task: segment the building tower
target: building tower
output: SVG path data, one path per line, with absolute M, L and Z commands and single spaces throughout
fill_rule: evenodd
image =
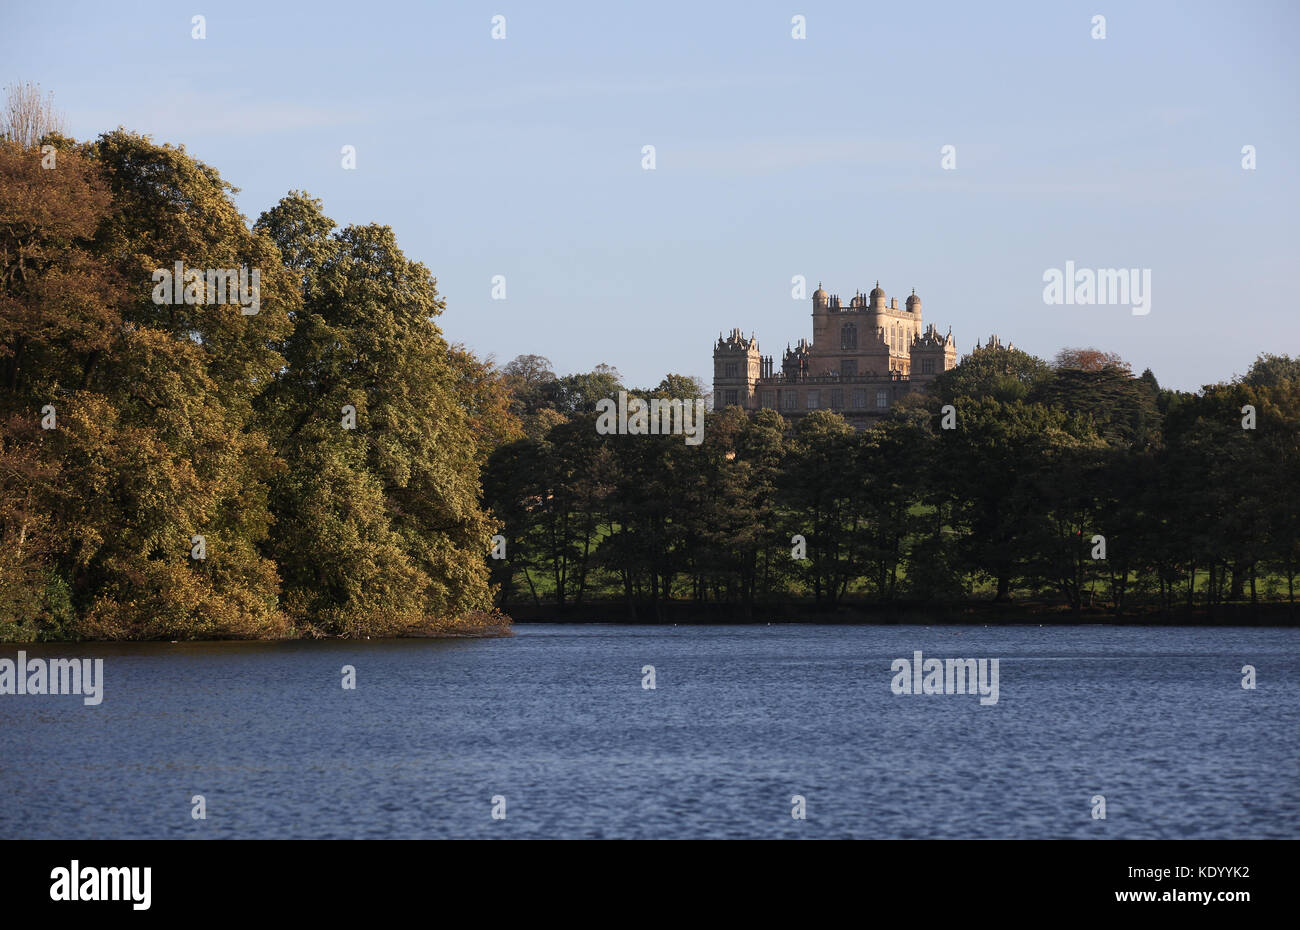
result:
M 913 341 L 910 350 L 911 360 L 910 377 L 914 380 L 926 382 L 957 365 L 957 349 L 950 329 L 946 335 L 940 335 L 934 325 L 930 324 L 922 335 Z
M 950 328 L 945 335 L 923 321 L 922 300 L 914 291 L 904 300 L 888 297 L 878 281 L 870 291 L 856 290 L 847 302 L 819 284 L 812 296 L 812 338 L 788 343 L 775 371 L 773 357 L 761 355 L 754 335 L 745 338 L 738 329 L 718 338 L 714 351 L 714 410 L 737 404 L 748 411 L 775 410 L 788 420 L 796 420 L 818 410 L 832 411 L 860 430 L 884 418 L 895 403 L 910 393 L 926 390 L 935 377 L 957 365 L 957 348 Z
M 714 350 L 714 369 L 713 392 L 715 410 L 723 410 L 726 406 L 739 405 L 748 409 L 754 404 L 754 385 L 763 375 L 764 366 L 770 369 L 771 362 L 761 357 L 757 341 L 752 334 L 747 340 L 738 328 L 725 337 L 720 336 Z

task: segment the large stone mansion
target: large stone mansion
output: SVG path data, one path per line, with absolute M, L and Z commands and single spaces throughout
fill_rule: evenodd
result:
M 791 419 L 818 409 L 832 409 L 860 429 L 885 414 L 893 403 L 906 394 L 921 389 L 938 374 L 957 365 L 957 350 L 951 331 L 941 335 L 932 324 L 923 330 L 921 299 L 913 292 L 901 309 L 896 298 L 888 300 L 878 284 L 868 295 L 857 293 L 847 305 L 819 285 L 812 297 L 813 342 L 802 339 L 792 348 L 787 345 L 780 370 L 774 372 L 772 356 L 761 356 L 756 338 L 744 338 L 738 328 L 717 341 L 714 351 L 714 409 L 736 404 L 750 411 L 768 407 Z

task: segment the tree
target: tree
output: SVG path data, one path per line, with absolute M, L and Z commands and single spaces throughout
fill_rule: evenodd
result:
M 1030 395 L 1031 399 L 1066 411 L 1089 421 L 1104 439 L 1116 446 L 1142 448 L 1158 443 L 1160 434 L 1160 415 L 1157 409 L 1156 400 L 1147 383 L 1133 377 L 1127 367 L 1106 364 L 1100 367 L 1057 367 L 1050 376 L 1038 382 Z
M 486 481 L 489 502 L 505 520 L 512 572 L 516 568 L 523 572 L 536 603 L 538 599 L 532 574 L 548 575 L 556 606 L 562 611 L 571 602 L 580 603 L 584 596 L 608 490 L 607 480 L 611 455 L 602 437 L 595 431 L 593 418 L 578 417 L 555 426 L 543 440 L 526 439 L 503 446 L 492 457 Z
M 464 412 L 469 430 L 474 439 L 475 458 L 484 465 L 493 450 L 523 435 L 523 425 L 512 408 L 512 396 L 507 378 L 495 366 L 491 357 L 479 361 L 463 344 L 456 343 L 448 347 L 448 361 L 454 374 L 452 394 Z
M 995 601 L 1009 599 L 1014 582 L 1025 575 L 1030 557 L 1051 533 L 1049 509 L 1041 494 L 1041 472 L 1053 441 L 1063 432 L 1079 432 L 1080 424 L 1069 424 L 1065 412 L 1039 404 L 1020 401 L 1004 402 L 985 396 L 957 401 L 956 429 L 940 429 L 934 481 L 951 495 L 951 520 L 959 535 L 958 553 L 965 570 L 991 579 L 996 585 Z
M 518 356 L 503 367 L 502 372 L 513 387 L 519 390 L 539 387 L 556 379 L 551 360 L 539 355 L 530 354 Z
M 1104 352 L 1095 348 L 1065 348 L 1058 352 L 1054 360 L 1054 367 L 1058 369 L 1076 369 L 1093 372 L 1099 372 L 1110 367 L 1131 373 L 1131 367 L 1116 353 Z
M 86 147 L 59 139 L 59 170 L 43 171 L 33 154 L 7 143 L 2 158 L 6 242 L 3 296 L 5 403 L 12 430 L 5 438 L 5 452 L 26 465 L 24 504 L 38 502 L 52 517 L 36 522 L 15 514 L 23 552 L 41 552 L 43 577 L 67 609 L 60 635 L 105 638 L 272 636 L 284 633 L 274 565 L 259 550 L 270 518 L 265 494 L 276 463 L 252 417 L 252 399 L 281 364 L 270 345 L 288 329 L 285 305 L 293 296 L 283 285 L 275 246 L 251 233 L 227 196 L 229 188 L 215 171 L 177 150 L 119 130 Z M 249 318 L 235 305 L 155 303 L 152 270 L 171 267 L 178 259 L 195 268 L 265 267 L 259 315 Z M 32 433 L 45 408 L 55 414 L 56 428 Z
M 545 406 L 545 388 L 557 379 L 550 360 L 540 355 L 520 355 L 501 368 L 501 377 L 511 396 L 511 410 L 521 421 L 527 434 L 540 438 L 545 435 L 546 428 L 537 429 L 535 424 L 531 422 L 542 410 L 550 409 Z
M 1286 381 L 1300 380 L 1300 357 L 1293 359 L 1286 355 L 1263 353 L 1258 357 L 1242 380 L 1246 383 L 1258 387 L 1274 387 Z
M 695 600 L 737 603 L 752 612 L 759 584 L 759 558 L 771 543 L 775 471 L 780 464 L 781 438 L 770 416 L 751 420 L 741 408 L 732 407 L 715 414 L 706 414 L 703 445 L 680 455 L 677 485 L 683 500 L 677 518 L 683 529 L 686 569 L 692 578 Z M 667 391 L 674 391 L 671 376 L 660 384 Z
M 862 484 L 858 479 L 857 461 L 858 443 L 853 429 L 836 413 L 819 409 L 801 419 L 795 427 L 784 471 L 782 500 L 791 517 L 790 533 L 804 536 L 807 543 L 807 558 L 804 569 L 816 600 L 835 602 L 845 594 L 849 581 L 858 574 L 862 564 L 863 532 L 861 509 Z
M 38 84 L 19 82 L 6 87 L 6 99 L 0 114 L 0 138 L 8 141 L 23 149 L 33 149 L 49 136 L 63 133 L 65 123 L 63 115 L 55 108 L 52 94 L 42 94 Z
M 625 390 L 617 370 L 602 364 L 589 373 L 567 375 L 543 385 L 540 392 L 541 404 L 552 408 L 566 417 L 595 412 L 597 402 L 602 399 L 616 397 L 619 391 Z
M 706 388 L 698 377 L 670 373 L 649 393 L 653 396 L 691 400 L 704 397 L 707 392 Z
M 502 409 L 504 400 L 484 371 L 447 343 L 433 320 L 445 307 L 427 267 L 404 257 L 387 225 L 349 226 L 338 231 L 311 198 L 293 193 L 255 224 L 293 261 L 290 270 L 301 275 L 303 302 L 285 346 L 286 367 L 267 390 L 262 406 L 287 470 L 272 497 L 276 520 L 271 543 L 283 575 L 286 606 L 299 625 L 317 632 L 348 635 L 392 634 L 437 628 L 460 614 L 491 606 L 486 556 L 495 525 L 482 506 L 478 471 L 489 444 L 510 432 Z
M 906 541 L 925 533 L 928 522 L 924 516 L 913 513 L 913 506 L 924 502 L 923 486 L 928 474 L 928 463 L 933 451 L 932 435 L 921 424 L 901 418 L 888 420 L 862 434 L 859 443 L 860 463 L 857 470 L 863 486 L 860 505 L 865 531 L 865 560 L 871 568 L 870 580 L 877 597 L 883 600 L 893 600 L 897 592 L 899 572 L 904 563 Z
M 956 366 L 937 376 L 931 387 L 931 394 L 942 404 L 949 404 L 960 398 L 972 398 L 989 397 L 1002 403 L 1025 399 L 1034 387 L 1051 377 L 1051 368 L 1044 361 L 1019 350 L 993 346 L 975 349 Z

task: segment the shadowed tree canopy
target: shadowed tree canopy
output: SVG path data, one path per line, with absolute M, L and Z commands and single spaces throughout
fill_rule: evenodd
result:
M 955 367 L 939 375 L 932 384 L 931 393 L 942 404 L 949 404 L 961 397 L 975 398 L 988 397 L 1001 402 L 1010 402 L 1026 398 L 1034 388 L 1051 377 L 1052 370 L 1046 362 L 1020 350 L 995 346 L 976 348 Z
M 1100 367 L 1071 367 L 1058 365 L 1050 377 L 1038 383 L 1030 395 L 1033 399 L 1062 409 L 1090 421 L 1102 437 L 1112 444 L 1143 447 L 1158 441 L 1160 417 L 1150 383 L 1133 377 L 1128 366 L 1109 361 Z
M 620 375 L 616 369 L 602 364 L 591 372 L 563 376 L 543 386 L 541 392 L 543 403 L 567 417 L 577 414 L 595 412 L 598 400 L 615 397 L 620 390 L 624 390 Z

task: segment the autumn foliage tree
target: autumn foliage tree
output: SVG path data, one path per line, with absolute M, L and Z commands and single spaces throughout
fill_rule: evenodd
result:
M 0 143 L 0 638 L 194 638 L 422 632 L 449 628 L 491 606 L 485 559 L 493 524 L 480 502 L 480 471 L 490 448 L 519 434 L 496 369 L 443 339 L 432 319 L 443 307 L 427 269 L 403 257 L 388 227 L 358 226 L 336 231 L 310 198 L 294 194 L 250 229 L 219 172 L 179 149 L 119 129 L 85 145 L 46 133 L 55 157 L 33 144 Z M 255 308 L 218 295 L 200 270 L 193 301 L 157 289 L 156 271 L 181 269 L 258 270 Z M 339 428 L 344 404 L 358 410 L 357 430 Z

